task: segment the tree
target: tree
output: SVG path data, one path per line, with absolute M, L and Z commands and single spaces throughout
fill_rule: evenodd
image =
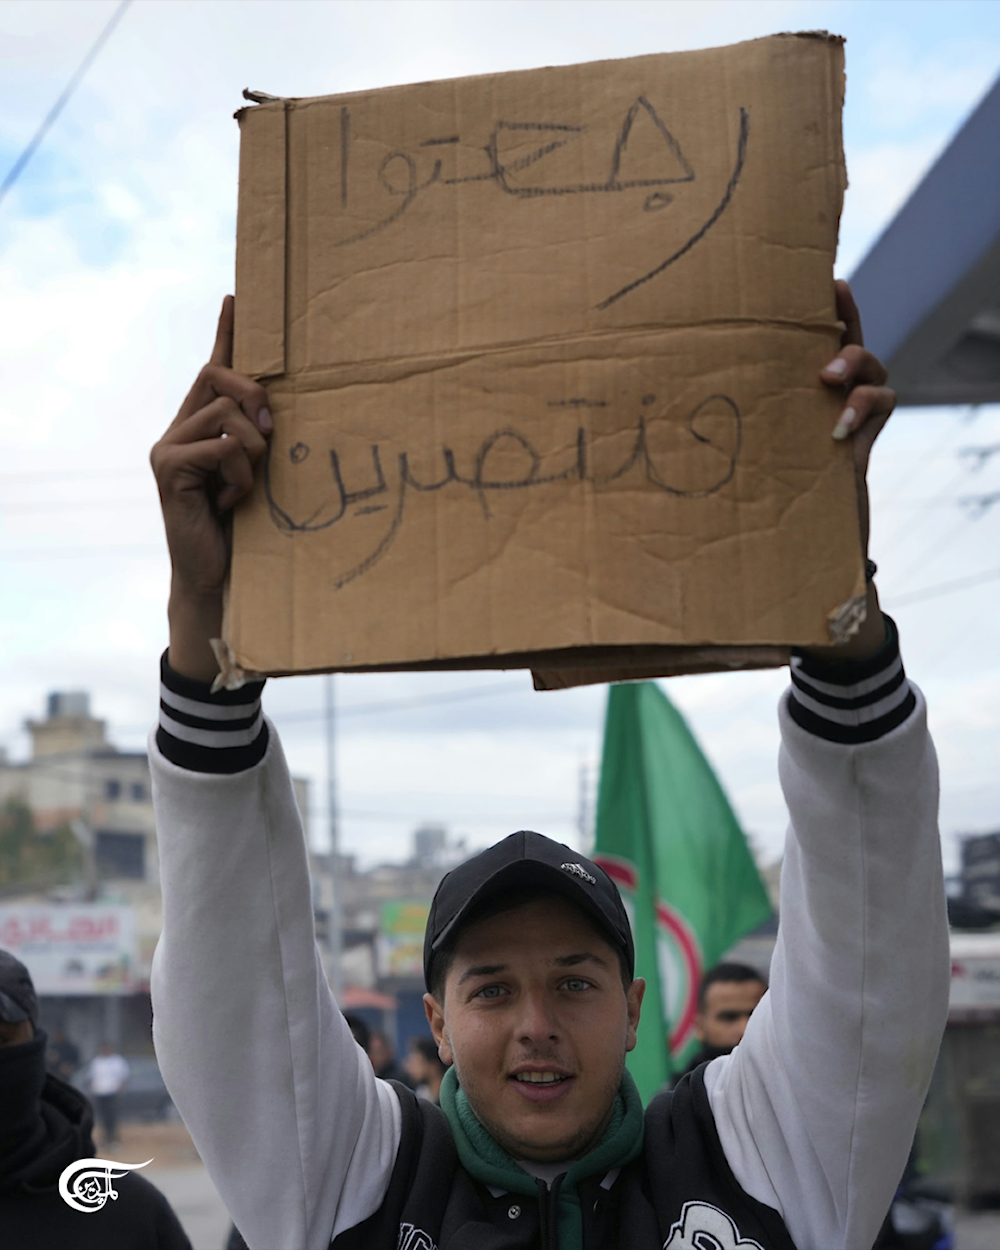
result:
M 68 824 L 63 824 L 50 831 L 39 832 L 36 828 L 32 810 L 21 798 L 10 797 L 0 807 L 0 888 L 21 885 L 49 886 L 66 883 L 79 878 L 83 871 L 83 850 Z

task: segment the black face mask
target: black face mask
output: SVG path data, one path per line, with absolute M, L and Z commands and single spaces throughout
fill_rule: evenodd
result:
M 39 1030 L 31 1041 L 9 1046 L 0 1046 L 0 1166 L 15 1156 L 20 1158 L 44 1139 L 46 1131 L 41 1115 L 41 1096 L 46 1074 L 45 1063 L 47 1035 Z
M 734 1047 L 718 1047 L 705 1041 L 702 1045 L 697 1057 L 699 1063 L 712 1060 L 730 1054 Z

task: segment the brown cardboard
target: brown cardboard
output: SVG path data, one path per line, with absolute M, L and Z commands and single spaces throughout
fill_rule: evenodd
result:
M 850 450 L 829 437 L 839 404 L 816 377 L 839 344 L 831 277 L 845 177 L 840 135 L 844 59 L 839 38 L 788 35 L 722 48 L 267 103 L 241 110 L 235 367 L 266 380 L 276 429 L 253 497 L 238 510 L 224 634 L 230 668 L 270 673 L 407 668 L 533 667 L 543 688 L 618 673 L 636 675 L 781 663 L 789 645 L 831 643 L 863 587 Z

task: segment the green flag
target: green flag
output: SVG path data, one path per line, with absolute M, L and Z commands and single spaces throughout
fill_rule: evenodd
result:
M 702 972 L 717 961 L 737 940 L 766 920 L 772 910 L 743 833 L 715 775 L 679 712 L 654 682 L 613 685 L 609 692 L 597 810 L 595 859 L 618 884 L 632 921 L 636 948 L 636 974 L 647 981 L 637 1045 L 627 1062 L 645 1101 L 691 1058 L 697 1044 L 694 1032 L 698 986 Z

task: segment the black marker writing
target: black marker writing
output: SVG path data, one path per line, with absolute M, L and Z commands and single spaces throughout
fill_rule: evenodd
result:
M 337 451 L 330 448 L 331 490 L 325 499 L 309 515 L 297 520 L 278 502 L 272 485 L 269 444 L 264 470 L 265 491 L 273 524 L 287 535 L 325 530 L 340 522 L 357 503 L 365 504 L 350 514 L 357 517 L 384 511 L 391 513 L 386 529 L 363 559 L 333 580 L 339 590 L 371 569 L 389 549 L 403 524 L 408 496 L 437 492 L 452 485 L 468 489 L 477 499 L 484 519 L 491 520 L 491 493 L 537 489 L 561 483 L 590 483 L 599 488 L 614 483 L 635 469 L 655 490 L 678 498 L 701 499 L 719 492 L 733 477 L 742 447 L 742 417 L 734 399 L 718 393 L 703 400 L 689 414 L 682 425 L 693 441 L 723 455 L 724 461 L 708 484 L 694 489 L 673 485 L 656 463 L 650 449 L 646 417 L 639 416 L 631 449 L 620 465 L 610 473 L 598 473 L 592 465 L 585 428 L 577 430 L 572 458 L 557 472 L 542 473 L 542 456 L 522 432 L 512 427 L 498 429 L 485 438 L 476 450 L 468 476 L 458 472 L 454 450 L 443 444 L 440 449 L 442 472 L 431 480 L 419 480 L 412 471 L 409 451 L 398 452 L 391 487 L 383 470 L 379 445 L 371 443 L 371 484 L 348 490 Z M 698 424 L 711 410 L 715 416 L 724 415 L 729 432 L 725 448 L 701 432 Z M 497 453 L 519 451 L 524 466 L 515 474 L 500 472 Z M 303 463 L 311 449 L 298 442 L 289 457 L 293 464 Z M 375 504 L 365 502 L 386 495 L 389 501 Z M 643 396 L 644 405 L 656 398 Z
M 721 201 L 706 222 L 679 248 L 646 274 L 628 284 L 596 306 L 599 310 L 603 310 L 664 271 L 699 242 L 719 219 L 729 204 L 741 176 L 746 156 L 749 127 L 749 119 L 746 109 L 740 109 L 740 126 L 736 164 Z
M 341 207 L 346 208 L 348 200 L 348 168 L 350 149 L 350 112 L 345 105 L 340 111 L 340 144 L 341 156 L 340 179 L 340 189 Z
M 422 192 L 436 185 L 447 187 L 489 181 L 505 194 L 518 198 L 554 197 L 623 192 L 641 187 L 651 189 L 641 205 L 644 212 L 660 211 L 674 203 L 674 196 L 664 186 L 695 181 L 695 172 L 676 139 L 645 94 L 640 94 L 628 109 L 617 132 L 609 158 L 608 173 L 603 179 L 550 185 L 542 182 L 526 182 L 520 175 L 538 166 L 554 153 L 581 139 L 588 127 L 566 123 L 497 121 L 482 151 L 486 166 L 481 172 L 446 178 L 441 159 L 435 159 L 431 171 L 421 179 L 415 156 L 398 149 L 387 154 L 378 166 L 377 176 L 384 190 L 399 203 L 382 219 L 333 244 L 337 247 L 351 246 L 378 234 L 400 220 Z M 748 111 L 741 108 L 735 167 L 719 204 L 688 240 L 657 265 L 596 304 L 601 312 L 660 274 L 694 247 L 720 218 L 731 201 L 743 171 L 749 131 Z M 622 162 L 638 118 L 646 117 L 658 135 L 673 172 L 657 177 L 622 179 Z M 349 159 L 351 120 L 348 107 L 341 108 L 340 196 L 342 208 L 348 203 Z M 508 159 L 502 150 L 511 139 L 520 139 L 533 133 L 538 135 L 539 145 L 523 155 Z M 430 137 L 417 144 L 420 149 L 460 144 L 460 135 Z

